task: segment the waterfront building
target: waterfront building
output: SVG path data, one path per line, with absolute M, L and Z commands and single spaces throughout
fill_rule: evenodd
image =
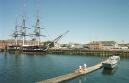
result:
M 4 49 L 10 45 L 15 45 L 15 40 L 0 40 L 0 49 Z
M 69 43 L 69 48 L 74 49 L 83 49 L 84 48 L 83 44 L 71 43 L 70 45 Z
M 95 50 L 99 50 L 103 49 L 102 44 L 100 42 L 96 42 L 95 41 L 88 43 L 87 46 L 89 49 Z
M 15 40 L 13 39 L 10 39 L 6 40 L 0 40 L 0 49 L 4 49 L 6 46 L 8 48 L 10 46 L 15 45 Z M 33 41 L 27 41 L 26 39 L 25 44 L 30 45 L 32 45 Z M 18 44 L 17 42 L 18 45 L 22 45 L 22 40 L 18 40 Z
M 5 47 L 7 43 L 5 42 L 7 41 L 1 40 L 0 40 L 0 49 L 6 48 Z
M 53 49 L 60 49 L 61 47 L 59 43 L 55 43 L 54 41 L 53 46 L 50 47 Z
M 58 44 L 59 49 L 68 49 L 69 47 L 69 45 L 67 44 Z
M 114 41 L 98 41 L 102 44 L 102 48 L 106 50 L 117 49 L 119 48 L 118 43 Z
M 70 48 L 75 49 L 80 49 L 84 47 L 82 46 L 84 45 L 80 44 L 75 43 L 75 44 L 70 45 Z
M 119 48 L 120 49 L 124 50 L 128 50 L 129 48 L 129 44 L 118 44 Z
M 114 41 L 94 41 L 87 44 L 87 45 L 90 49 L 97 50 L 103 50 L 101 49 L 106 50 L 119 49 L 118 43 Z

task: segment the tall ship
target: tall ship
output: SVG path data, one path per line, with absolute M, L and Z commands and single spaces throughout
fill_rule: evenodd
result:
M 27 34 L 27 29 L 31 29 L 27 27 L 26 26 L 26 22 L 25 18 L 23 18 L 22 23 L 22 25 L 20 26 L 16 25 L 15 28 L 15 30 L 11 36 L 14 38 L 15 42 L 15 44 L 13 45 L 9 45 L 8 47 L 8 51 L 11 52 L 15 51 L 28 52 L 46 52 L 51 46 L 55 46 L 53 45 L 58 42 L 63 36 L 69 32 L 70 31 L 67 31 L 64 33 L 60 35 L 56 38 L 45 44 L 41 44 L 41 36 L 44 37 L 46 36 L 41 34 L 41 30 L 42 28 L 40 26 L 40 20 L 38 16 L 36 19 L 35 27 L 34 25 L 34 30 L 31 34 Z M 30 37 L 34 37 L 30 40 L 26 40 L 26 36 Z M 26 42 L 31 42 L 28 44 L 26 44 Z

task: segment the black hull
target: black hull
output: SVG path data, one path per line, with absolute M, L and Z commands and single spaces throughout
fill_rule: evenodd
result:
M 31 54 L 36 53 L 47 53 L 47 51 L 46 49 L 45 51 L 46 47 L 41 46 L 43 47 L 39 46 L 10 46 L 8 50 L 9 53 L 16 53 L 14 52 L 23 53 L 33 53 Z

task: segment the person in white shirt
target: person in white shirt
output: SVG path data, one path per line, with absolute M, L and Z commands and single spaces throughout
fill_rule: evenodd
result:
M 88 65 L 84 64 L 84 71 L 86 71 L 87 66 Z
M 79 66 L 79 72 L 82 72 L 82 66 Z

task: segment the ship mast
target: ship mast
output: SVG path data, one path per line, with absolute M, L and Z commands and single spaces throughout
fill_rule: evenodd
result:
M 18 28 L 17 30 L 18 26 L 16 24 L 15 29 L 14 33 L 11 35 L 11 36 L 15 38 L 15 45 L 19 44 L 18 43 L 17 40 L 18 42 Z
M 26 0 L 24 0 L 23 9 L 23 10 L 22 23 L 20 33 L 21 38 L 22 36 L 22 45 L 23 47 L 25 45 L 26 35 L 27 37 L 26 30 L 28 27 L 26 27 L 26 18 L 25 20 L 26 14 L 26 10 L 25 12 L 26 6 Z
M 37 42 L 38 47 L 40 44 L 40 37 L 44 35 L 41 35 L 41 32 L 40 21 L 39 17 L 37 15 L 36 22 L 34 33 L 33 35 L 34 35 Z
M 17 21 L 16 19 L 15 31 L 9 36 L 12 36 L 15 40 L 15 45 L 19 44 L 18 43 L 18 39 L 19 33 L 18 28 Z
M 27 35 L 26 32 L 27 27 L 26 26 L 26 21 L 24 17 L 23 18 L 21 27 L 20 34 L 21 38 L 22 36 L 22 45 L 25 45 L 25 40 Z
M 16 24 L 15 29 L 15 36 L 14 34 L 15 39 L 15 43 L 17 46 L 18 42 L 18 28 L 17 30 L 18 26 Z

